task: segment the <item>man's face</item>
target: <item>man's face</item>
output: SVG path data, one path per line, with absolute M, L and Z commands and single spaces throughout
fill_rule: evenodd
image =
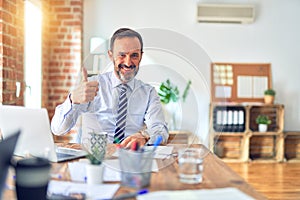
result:
M 139 69 L 139 65 L 142 57 L 141 46 L 139 41 L 138 38 L 126 37 L 120 39 L 116 39 L 113 46 L 113 51 L 109 51 L 109 56 L 112 61 L 113 61 L 114 65 L 114 69 L 115 73 L 123 83 L 126 83 L 133 79 L 136 75 Z

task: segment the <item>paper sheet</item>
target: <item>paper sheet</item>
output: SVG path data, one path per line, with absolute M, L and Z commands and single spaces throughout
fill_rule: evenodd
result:
M 157 149 L 156 147 L 154 158 L 157 159 L 164 159 L 172 154 L 172 152 L 174 147 L 172 146 L 157 146 Z M 149 151 L 153 149 L 155 147 L 151 146 L 146 146 L 145 145 L 144 150 L 148 151 L 149 149 Z M 118 151 L 116 151 L 113 155 L 113 156 L 117 157 L 119 156 Z
M 268 77 L 266 76 L 261 76 L 263 77 L 258 76 L 254 76 L 253 79 L 253 97 L 256 98 L 263 98 L 264 96 L 264 92 L 267 88 L 268 90 Z
M 109 168 L 109 171 L 105 171 L 105 172 L 104 175 L 107 176 L 106 173 L 108 173 L 110 171 L 114 171 L 120 173 L 121 169 L 120 168 L 119 159 L 115 159 L 111 160 L 106 160 L 104 161 L 105 169 Z M 152 168 L 151 171 L 153 172 L 157 172 L 159 171 L 158 166 L 156 160 L 153 160 L 152 164 Z
M 238 76 L 237 79 L 237 97 L 242 98 L 252 98 L 252 84 L 253 84 L 252 82 L 253 80 L 251 76 Z
M 106 160 L 102 163 L 105 165 L 103 173 L 103 181 L 121 181 L 121 172 L 120 168 L 119 161 L 118 159 L 113 159 L 111 160 Z M 68 163 L 68 166 L 71 178 L 72 181 L 83 182 L 85 182 L 86 174 L 85 167 L 87 163 L 88 162 L 82 161 L 78 162 L 76 162 Z M 159 171 L 158 166 L 156 160 L 153 160 L 152 167 L 152 172 L 157 172 Z
M 118 189 L 119 189 L 120 185 L 118 184 L 102 184 L 90 185 L 83 183 L 79 183 L 63 181 L 59 181 L 51 180 L 49 183 L 48 189 L 48 193 L 51 194 L 59 194 L 68 196 L 69 195 L 76 193 L 76 194 L 81 193 L 85 194 L 90 199 L 111 199 Z
M 168 199 L 177 200 L 187 199 L 190 200 L 200 200 L 198 199 L 205 200 L 231 200 L 235 199 L 240 200 L 253 200 L 255 199 L 242 192 L 236 188 L 220 188 L 218 189 L 209 189 L 193 190 L 161 191 L 156 192 L 152 192 L 142 195 L 137 196 L 137 200 L 170 200 Z

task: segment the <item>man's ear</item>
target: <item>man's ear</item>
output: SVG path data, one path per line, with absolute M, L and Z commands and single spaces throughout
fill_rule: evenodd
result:
M 141 53 L 140 62 L 142 59 L 142 57 L 144 52 L 142 50 Z
M 108 54 L 111 61 L 113 61 L 113 52 L 110 50 L 108 50 Z

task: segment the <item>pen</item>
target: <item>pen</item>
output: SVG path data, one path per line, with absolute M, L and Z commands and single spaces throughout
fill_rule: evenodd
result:
M 138 145 L 137 147 L 138 143 L 135 141 L 133 141 L 131 145 L 131 150 L 133 151 L 137 151 Z
M 137 197 L 136 196 L 148 193 L 148 190 L 147 189 L 143 189 L 136 192 L 133 192 L 120 195 L 113 198 L 111 199 L 114 200 L 121 200 L 131 198 Z
M 161 143 L 163 139 L 161 135 L 158 135 L 154 143 L 152 144 L 147 144 L 147 146 L 153 146 L 152 152 L 153 151 L 154 152 L 159 144 Z M 140 150 L 144 151 L 146 146 L 145 144 L 144 147 Z
M 155 149 L 160 143 L 161 143 L 163 138 L 162 137 L 161 135 L 158 135 L 153 145 Z

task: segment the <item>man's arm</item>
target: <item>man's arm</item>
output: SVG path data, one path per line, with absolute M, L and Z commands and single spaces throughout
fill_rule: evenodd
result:
M 138 142 L 141 146 L 145 145 L 145 143 L 152 144 L 156 141 L 158 135 L 161 135 L 163 139 L 162 144 L 165 144 L 167 141 L 169 136 L 168 131 L 168 129 L 165 121 L 161 103 L 160 104 L 160 99 L 155 89 L 153 88 L 152 88 L 149 94 L 149 99 L 147 109 L 144 118 L 145 127 L 138 132 L 129 136 L 122 141 L 121 144 L 124 147 L 129 147 L 132 143 L 134 141 Z
M 51 121 L 51 131 L 56 135 L 63 135 L 69 132 L 76 123 L 77 119 L 80 115 L 82 113 L 87 111 L 89 106 L 89 103 L 83 104 L 72 104 L 69 95 L 68 97 L 63 104 L 58 105 L 55 110 L 55 113 Z
M 68 96 L 64 103 L 56 107 L 54 115 L 51 122 L 51 129 L 53 133 L 57 135 L 61 135 L 65 134 L 70 131 L 75 124 L 79 115 L 83 112 L 86 112 L 88 109 L 90 104 L 89 102 L 93 101 L 98 91 L 98 81 L 88 81 L 87 71 L 83 66 L 82 71 L 82 80 L 80 84 L 73 90 L 71 92 Z

